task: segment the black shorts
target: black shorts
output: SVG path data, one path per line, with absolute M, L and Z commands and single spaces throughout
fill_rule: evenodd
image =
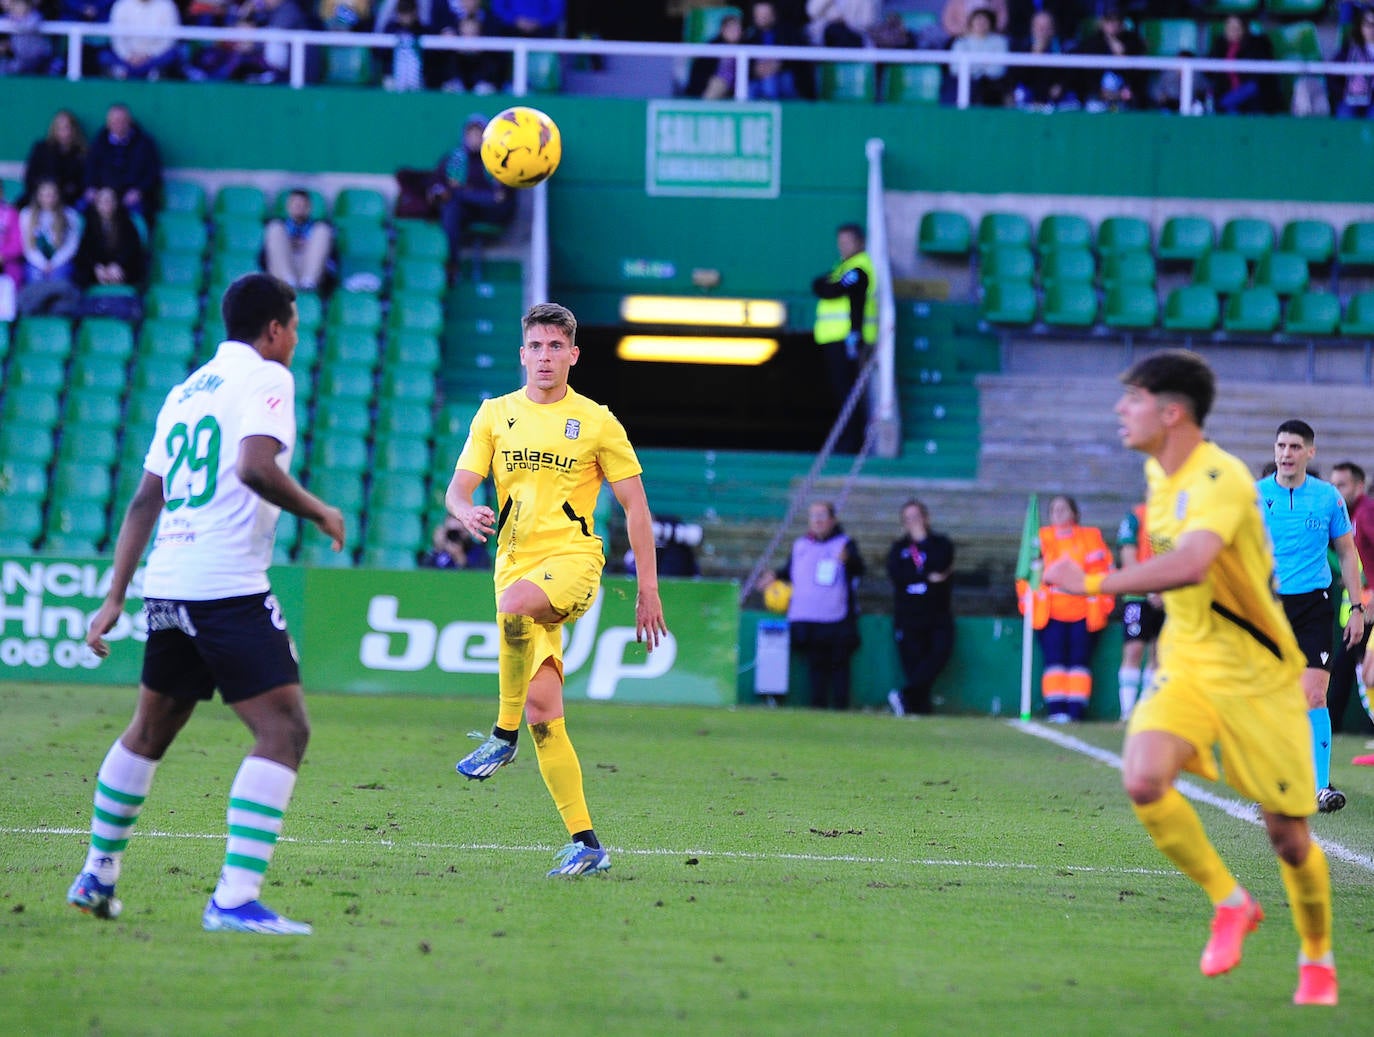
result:
M 1164 610 L 1144 599 L 1125 601 L 1122 615 L 1123 637 L 1126 642 L 1139 641 L 1149 643 L 1158 640 L 1165 618 Z
M 277 599 L 269 591 L 250 595 L 205 601 L 180 601 L 151 598 L 144 600 L 149 629 L 141 678 L 143 685 L 152 691 L 178 699 L 210 700 L 217 687 L 224 702 L 232 703 L 250 699 L 276 687 L 300 683 L 298 660 Z
M 1279 595 L 1283 608 L 1306 660 L 1306 667 L 1330 672 L 1334 652 L 1334 603 L 1328 590 L 1322 589 L 1315 591 L 1289 595 Z

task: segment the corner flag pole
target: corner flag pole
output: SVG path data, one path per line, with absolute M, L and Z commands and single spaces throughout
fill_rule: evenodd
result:
M 1029 721 L 1031 714 L 1031 684 L 1033 664 L 1033 631 L 1034 595 L 1039 586 L 1042 566 L 1039 549 L 1039 521 L 1038 498 L 1035 493 L 1029 497 L 1023 528 L 1015 576 L 1018 581 L 1025 581 L 1022 601 L 1023 623 L 1022 641 L 1020 715 L 1022 721 Z

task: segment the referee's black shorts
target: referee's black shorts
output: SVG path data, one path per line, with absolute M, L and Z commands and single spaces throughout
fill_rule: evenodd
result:
M 1314 591 L 1280 596 L 1283 608 L 1306 660 L 1307 668 L 1330 671 L 1334 653 L 1333 627 L 1335 616 L 1333 599 L 1328 588 Z

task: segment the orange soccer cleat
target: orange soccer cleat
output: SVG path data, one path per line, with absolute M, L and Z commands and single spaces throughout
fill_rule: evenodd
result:
M 1309 963 L 1299 965 L 1299 983 L 1292 1002 L 1299 1005 L 1336 1005 L 1338 1001 L 1338 983 L 1334 966 L 1321 964 Z
M 1240 963 L 1244 938 L 1256 929 L 1265 916 L 1259 905 L 1247 891 L 1243 891 L 1246 902 L 1238 906 L 1217 906 L 1211 928 L 1211 936 L 1201 958 L 1200 967 L 1204 975 L 1213 976 L 1223 974 Z

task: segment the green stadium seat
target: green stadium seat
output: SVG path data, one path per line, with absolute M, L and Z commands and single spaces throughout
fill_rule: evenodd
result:
M 5 177 L 0 179 L 0 196 L 12 204 L 16 204 L 24 191 L 24 183 L 22 179 Z
M 1320 20 L 1326 12 L 1329 0 L 1264 0 L 1265 13 L 1270 17 L 1276 19 L 1303 19 Z M 1291 55 L 1295 58 L 1299 56 L 1306 60 L 1323 60 L 1319 48 L 1315 57 L 1310 57 L 1310 51 L 1305 50 L 1293 51 L 1277 51 L 1276 57 L 1283 59 Z M 1315 45 L 1316 39 L 1315 27 L 1308 21 L 1288 28 L 1300 28 L 1310 30 Z
M 1135 217 L 1115 216 L 1105 218 L 1098 227 L 1096 246 L 1100 257 L 1104 260 L 1113 255 L 1130 252 L 1152 252 L 1152 232 L 1148 221 Z
M 409 257 L 401 257 L 394 263 L 392 271 L 393 289 L 398 292 L 428 295 L 438 298 L 447 289 L 448 279 L 445 265 L 439 261 Z
M 1156 253 L 1158 259 L 1168 262 L 1194 262 L 1211 250 L 1214 244 L 1214 229 L 1208 218 L 1197 216 L 1175 216 L 1167 219 L 1162 227 Z
M 1092 252 L 1085 246 L 1061 246 L 1048 252 L 1043 259 L 1040 273 L 1043 286 L 1047 289 L 1057 284 L 1070 283 L 1093 284 L 1096 278 L 1096 263 Z
M 1278 248 L 1282 251 L 1300 254 L 1310 265 L 1321 266 L 1330 263 L 1334 257 L 1336 248 L 1336 232 L 1332 225 L 1323 221 L 1303 219 L 1290 221 L 1284 225 L 1279 237 Z
M 1106 289 L 1102 322 L 1109 328 L 1125 330 L 1142 330 L 1154 328 L 1159 316 L 1159 301 L 1153 284 L 1125 281 L 1114 284 Z
M 995 247 L 1012 246 L 1030 248 L 1033 240 L 1030 221 L 1020 213 L 1002 212 L 991 212 L 984 215 L 979 221 L 977 237 L 977 244 L 980 252 L 985 252 Z
M 389 209 L 386 197 L 379 191 L 366 188 L 348 187 L 340 190 L 336 196 L 333 205 L 333 217 L 337 220 L 366 218 L 378 223 L 384 223 L 389 215 Z
M 1337 261 L 1342 268 L 1352 269 L 1363 268 L 1374 268 L 1374 221 L 1356 221 L 1347 225 L 1341 234 L 1337 251 Z
M 429 502 L 423 481 L 409 474 L 387 471 L 379 471 L 374 474 L 368 497 L 369 512 L 388 510 L 421 513 Z
M 1281 304 L 1278 294 L 1270 287 L 1253 287 L 1228 297 L 1223 315 L 1223 328 L 1229 332 L 1259 334 L 1273 333 L 1277 329 L 1281 315 Z
M 882 72 L 882 88 L 881 98 L 884 103 L 918 105 L 939 105 L 944 74 L 943 67 L 937 64 L 915 63 L 887 65 Z
M 422 332 L 406 330 L 390 329 L 386 332 L 385 353 L 385 362 L 389 364 L 397 364 L 426 369 L 432 372 L 437 371 L 442 363 L 441 348 L 437 336 Z
M 38 461 L 0 457 L 0 497 L 23 500 L 42 501 L 46 498 L 49 489 L 48 476 L 46 465 Z
M 262 248 L 263 234 L 263 224 L 259 221 L 246 216 L 226 215 L 216 219 L 211 240 L 211 250 L 215 253 L 246 253 L 256 256 Z
M 437 336 L 442 333 L 444 326 L 444 311 L 442 301 L 432 296 L 424 294 L 398 292 L 392 295 L 388 324 L 389 329 L 421 332 Z
M 26 357 L 42 356 L 64 360 L 70 355 L 73 345 L 72 322 L 65 317 L 41 316 L 28 316 L 18 322 L 14 337 L 14 354 Z
M 436 394 L 436 381 L 433 371 L 420 368 L 397 365 L 387 365 L 383 370 L 381 396 L 388 400 L 407 400 L 427 404 L 433 401 Z
M 87 355 L 96 354 L 125 361 L 133 355 L 134 335 L 132 327 L 127 322 L 107 317 L 89 317 L 81 322 L 77 335 L 77 353 Z
M 335 292 L 328 305 L 326 319 L 327 326 L 362 328 L 379 333 L 382 323 L 381 301 L 377 295 L 370 293 L 341 290 Z
M 385 272 L 390 243 L 386 232 L 381 223 L 371 219 L 357 217 L 337 221 L 337 246 L 339 257 L 339 274 L 346 287 L 352 287 L 360 274 L 369 278 L 380 288 Z
M 436 435 L 461 443 L 467 437 L 470 426 L 476 415 L 479 405 L 475 403 L 452 401 L 447 401 L 442 408 L 436 426 Z
M 1210 287 L 1220 295 L 1234 294 L 1244 289 L 1249 280 L 1249 274 L 1245 259 L 1239 252 L 1217 250 L 1205 254 L 1197 260 L 1193 273 L 1193 283 Z
M 78 425 L 108 429 L 115 429 L 124 422 L 124 409 L 121 402 L 123 387 L 122 383 L 112 389 L 104 387 L 73 387 L 67 395 L 63 415 L 64 424 L 68 427 Z
M 710 43 L 719 35 L 722 24 L 727 17 L 742 18 L 742 10 L 737 6 L 726 5 L 714 6 L 698 6 L 694 5 L 687 8 L 684 14 L 682 43 Z
M 207 296 L 210 300 L 218 300 L 222 298 L 227 287 L 240 277 L 247 274 L 260 272 L 259 256 L 256 252 L 224 251 L 212 253 L 210 268 L 210 283 Z
M 873 103 L 876 96 L 876 83 L 875 66 L 871 61 L 857 62 L 827 62 L 819 64 L 817 74 L 817 95 L 820 100 L 839 102 Z
M 60 420 L 60 409 L 57 394 L 40 388 L 21 388 L 11 382 L 0 397 L 3 401 L 3 415 L 5 420 L 0 423 L 0 433 L 10 426 L 40 426 L 51 430 Z
M 53 467 L 52 498 L 54 502 L 85 500 L 98 502 L 102 505 L 108 502 L 113 488 L 110 465 L 102 463 L 67 460 L 59 456 L 58 463 Z
M 324 312 L 323 303 L 318 293 L 298 290 L 296 302 L 299 319 L 300 334 L 315 334 L 324 323 Z
M 226 217 L 241 217 L 261 224 L 266 216 L 266 196 L 260 188 L 247 184 L 230 184 L 220 188 L 216 194 L 214 202 L 213 215 L 217 223 Z
M 428 405 L 416 405 L 407 400 L 394 400 L 389 398 L 384 400 L 377 417 L 377 435 L 384 436 L 402 435 L 428 439 L 434 432 L 434 420 Z
M 1305 291 L 1295 295 L 1290 299 L 1284 316 L 1283 329 L 1286 334 L 1306 336 L 1326 336 L 1336 334 L 1339 329 L 1341 318 L 1340 298 L 1333 293 Z
M 152 253 L 173 252 L 186 253 L 197 256 L 202 256 L 208 247 L 209 233 L 204 219 L 192 212 L 165 212 L 158 218 L 153 232 Z
M 1222 18 L 1234 14 L 1246 17 L 1253 15 L 1259 10 L 1261 0 L 1205 0 L 1198 8 L 1202 15 L 1209 18 Z
M 1034 322 L 1037 303 L 1035 292 L 1029 281 L 1017 280 L 994 280 L 986 285 L 981 311 L 984 319 L 991 323 L 1024 326 Z
M 174 320 L 195 325 L 200 322 L 201 308 L 197 293 L 183 286 L 163 285 L 153 285 L 145 295 L 145 318 Z
M 299 334 L 291 365 L 298 388 L 309 389 L 313 370 L 319 362 L 321 353 L 318 336 L 314 333 Z
M 1274 228 L 1265 220 L 1250 218 L 1233 218 L 1223 224 L 1218 245 L 1219 249 L 1238 253 L 1249 263 L 1254 263 L 1273 249 L 1275 238 Z
M 415 219 L 397 219 L 395 223 L 395 244 L 397 257 L 424 258 L 446 262 L 449 254 L 449 242 L 447 236 L 441 227 L 434 223 Z
M 1104 259 L 1102 273 L 1103 288 L 1107 289 L 1120 284 L 1141 284 L 1153 288 L 1156 282 L 1157 271 L 1153 255 L 1147 251 L 1124 251 L 1109 253 Z
M 50 508 L 47 523 L 44 532 L 44 550 L 53 553 L 88 555 L 97 553 L 101 542 L 105 539 L 108 525 L 105 513 L 105 503 L 90 499 L 58 498 Z
M 18 357 L 16 362 L 11 363 L 8 383 L 10 387 L 21 389 L 31 389 L 49 392 L 55 396 L 66 387 L 65 362 L 61 357 L 42 354 Z
M 319 394 L 321 398 L 342 398 L 366 401 L 370 401 L 374 393 L 374 368 L 369 365 L 340 364 L 323 364 L 319 376 Z
M 363 549 L 362 564 L 369 569 L 388 571 L 408 571 L 417 568 L 416 553 L 397 548 L 372 546 Z
M 1015 280 L 1030 283 L 1035 275 L 1035 264 L 1034 257 L 1028 246 L 1003 245 L 990 248 L 982 252 L 979 272 L 981 281 L 985 284 L 995 281 L 1004 281 Z
M 131 392 L 125 408 L 127 421 L 130 429 L 147 429 L 150 434 L 160 410 L 165 400 L 170 384 L 166 390 L 158 391 L 153 389 Z M 130 442 L 127 434 L 125 440 L 126 445 Z M 141 448 L 138 455 L 141 461 Z
M 309 490 L 330 504 L 346 512 L 357 512 L 361 510 L 365 501 L 363 483 L 357 470 L 320 467 L 312 469 L 306 485 Z
M 561 55 L 555 52 L 539 51 L 529 51 L 526 71 L 527 79 L 527 90 L 530 94 L 549 95 L 561 92 L 563 84 Z
M 1374 291 L 1363 291 L 1352 296 L 1347 306 L 1340 328 L 1342 334 L 1354 337 L 1374 337 Z
M 363 541 L 365 547 L 399 549 L 414 553 L 423 549 L 429 542 L 421 515 L 412 511 L 393 511 L 389 510 L 369 514 L 367 528 Z
M 193 325 L 186 321 L 161 318 L 144 320 L 139 332 L 138 347 L 140 356 L 159 356 L 176 360 L 188 365 L 195 354 L 195 334 Z
M 1188 332 L 1211 332 L 1216 328 L 1220 318 L 1220 305 L 1216 290 L 1206 285 L 1193 284 L 1175 288 L 1169 292 L 1164 309 L 1163 325 L 1166 330 Z
M 1280 297 L 1289 297 L 1307 290 L 1310 279 L 1310 272 L 1307 261 L 1300 254 L 1276 251 L 1267 254 L 1258 261 L 1255 271 L 1254 282 L 1255 287 L 1267 287 L 1273 289 Z
M 314 424 L 316 432 L 343 433 L 362 436 L 368 436 L 373 430 L 373 420 L 369 405 L 361 399 L 328 397 L 321 400 L 316 412 Z
M 117 284 L 105 285 L 96 284 L 85 288 L 83 304 L 89 304 L 94 309 L 109 304 L 111 300 L 126 300 L 120 305 L 129 307 L 119 311 L 125 315 L 116 317 L 112 316 L 103 319 L 118 319 L 126 322 L 136 319 L 135 315 L 139 308 L 140 289 L 132 285 Z
M 18 541 L 30 547 L 41 535 L 43 528 L 41 501 L 27 498 L 14 498 L 7 495 L 0 495 L 0 532 L 5 536 L 7 541 Z
M 1203 54 L 1205 50 L 1202 46 L 1198 23 L 1192 19 L 1174 18 L 1146 18 L 1139 23 L 1139 31 L 1146 45 L 1147 53 L 1153 56 L 1174 57 L 1185 49 L 1196 55 Z
M 171 213 L 186 214 L 203 219 L 206 213 L 207 197 L 204 187 L 193 181 L 172 178 L 164 181 L 162 199 L 162 214 L 159 219 Z
M 184 380 L 189 370 L 189 366 L 186 362 L 173 357 L 150 355 L 137 357 L 133 365 L 131 384 L 134 389 L 150 393 L 160 392 L 164 396 L 176 385 Z
M 166 284 L 182 286 L 198 292 L 205 284 L 205 267 L 201 254 L 185 252 L 162 251 L 154 254 L 151 266 L 150 281 L 155 284 Z
M 1096 323 L 1098 311 L 1098 297 L 1091 282 L 1067 280 L 1054 283 L 1047 289 L 1041 316 L 1047 324 L 1065 327 L 1090 327 Z
M 338 433 L 316 435 L 311 447 L 311 473 L 321 469 L 325 471 L 359 473 L 368 469 L 368 449 L 366 440 L 363 436 Z
M 341 364 L 365 367 L 374 370 L 379 364 L 381 353 L 377 334 L 371 330 L 359 327 L 338 326 L 329 328 L 325 335 L 325 344 L 322 357 L 325 364 Z
M 919 223 L 917 248 L 919 252 L 926 255 L 966 257 L 972 248 L 972 227 L 967 217 L 960 212 L 943 210 L 932 210 L 923 214 Z
M 1036 244 L 1039 251 L 1044 254 L 1066 247 L 1089 249 L 1093 243 L 1093 233 L 1091 225 L 1086 218 L 1078 215 L 1058 213 L 1045 216 L 1041 221 L 1037 230 Z
M 431 461 L 431 453 L 429 445 L 423 438 L 404 436 L 393 436 L 377 441 L 377 469 L 395 473 L 407 473 L 417 476 L 423 476 L 429 473 Z
M 95 353 L 79 354 L 72 365 L 70 384 L 76 389 L 90 389 L 112 394 L 121 394 L 128 381 L 128 365 L 124 360 Z
M 117 432 L 113 427 L 91 424 L 74 423 L 65 425 L 59 438 L 58 459 L 60 464 L 73 463 L 86 463 L 109 467 L 114 464 L 118 456 Z
M 371 86 L 376 84 L 377 78 L 372 52 L 369 48 L 360 46 L 354 47 L 331 46 L 325 49 L 324 62 L 323 83 L 330 85 L 355 86 Z

